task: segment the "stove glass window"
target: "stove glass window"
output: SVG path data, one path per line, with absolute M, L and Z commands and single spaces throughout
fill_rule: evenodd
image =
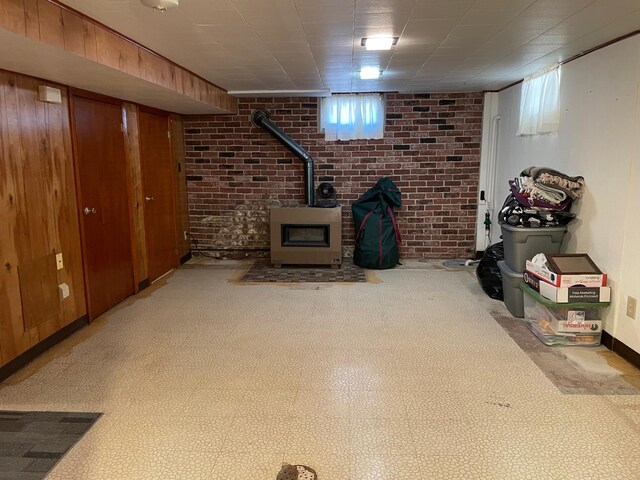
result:
M 330 247 L 329 237 L 330 225 L 306 225 L 282 224 L 282 246 L 318 247 Z

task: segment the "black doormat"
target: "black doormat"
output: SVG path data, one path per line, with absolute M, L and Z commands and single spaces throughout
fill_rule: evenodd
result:
M 241 278 L 239 281 L 245 283 L 299 283 L 322 282 L 341 282 L 345 283 L 362 282 L 366 282 L 367 280 L 365 269 L 358 266 L 353 263 L 352 259 L 345 258 L 342 265 L 338 268 L 331 268 L 331 266 L 294 266 L 288 265 L 281 268 L 274 268 L 268 259 L 258 259 Z
M 93 425 L 102 413 L 48 412 L 18 411 L 0 411 L 0 478 L 4 478 L 16 480 L 39 480 L 44 478 L 55 465 L 82 437 Z

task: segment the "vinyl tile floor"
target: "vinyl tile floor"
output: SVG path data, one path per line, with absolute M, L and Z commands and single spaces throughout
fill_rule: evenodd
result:
M 275 480 L 284 463 L 306 465 L 317 471 L 319 480 L 509 479 L 640 479 L 640 399 L 639 395 L 566 394 L 545 373 L 493 317 L 507 314 L 502 305 L 483 295 L 472 272 L 441 269 L 418 263 L 376 273 L 379 282 L 348 284 L 241 285 L 228 280 L 236 274 L 233 263 L 221 263 L 210 268 L 182 268 L 113 309 L 4 382 L 0 388 L 0 410 L 103 412 L 102 417 L 49 473 L 48 480 L 158 479 Z

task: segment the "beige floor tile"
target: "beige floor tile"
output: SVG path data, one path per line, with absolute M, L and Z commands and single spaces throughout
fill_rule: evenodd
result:
M 374 418 L 400 419 L 407 417 L 407 411 L 400 391 L 378 390 L 366 390 L 362 391 L 354 391 L 351 397 L 350 410 L 351 419 Z
M 238 453 L 234 454 L 224 453 L 218 457 L 212 472 L 208 478 L 211 480 L 229 480 L 233 479 L 262 480 L 275 480 L 283 464 L 283 454 L 273 454 L 257 453 L 245 454 Z
M 295 417 L 290 420 L 286 441 L 286 452 L 300 454 L 321 454 L 327 457 L 336 455 L 349 455 L 351 451 L 351 425 L 349 420 L 329 417 L 319 418 Z
M 297 394 L 297 390 L 284 390 L 272 389 L 264 390 L 248 390 L 240 403 L 236 413 L 238 417 L 244 417 L 267 418 L 273 417 L 278 418 L 294 416 L 294 406 L 296 402 Z
M 421 458 L 411 453 L 407 453 L 400 455 L 391 455 L 381 452 L 374 453 L 354 455 L 351 468 L 351 480 L 420 480 L 433 478 L 423 474 L 423 463 Z
M 284 454 L 288 437 L 291 435 L 292 423 L 292 417 L 269 418 L 261 417 L 240 417 L 236 416 L 234 419 L 228 435 L 223 446 L 222 453 L 227 454 L 256 454 L 260 453 L 269 454 Z
M 300 369 L 286 366 L 271 366 L 258 366 L 252 373 L 248 388 L 255 390 L 271 391 L 278 390 L 291 392 L 292 397 L 300 387 L 301 379 Z
M 416 450 L 407 419 L 367 418 L 365 419 L 352 419 L 350 426 L 350 439 L 354 457 L 365 455 L 387 454 L 388 455 L 415 455 Z
M 251 392 L 243 390 L 231 389 L 227 390 L 203 388 L 198 388 L 188 393 L 188 397 L 182 408 L 184 416 L 203 417 L 209 416 L 220 417 L 234 417 L 242 405 L 244 400 Z
M 483 297 L 476 280 L 470 273 L 443 271 L 427 264 L 376 273 L 383 283 L 350 285 L 242 286 L 226 282 L 232 270 L 216 267 L 178 270 L 161 286 L 128 300 L 64 342 L 0 386 L 0 408 L 105 412 L 104 416 L 62 460 L 49 477 L 56 480 L 223 479 L 275 480 L 283 461 L 307 465 L 318 471 L 320 480 L 508 479 L 639 479 L 640 463 L 640 395 L 616 396 L 563 395 L 489 314 L 492 310 L 504 311 L 502 304 Z M 579 460 L 567 460 L 568 453 L 582 455 Z
M 347 390 L 332 390 L 316 389 L 312 390 L 301 388 L 298 392 L 292 412 L 294 416 L 308 418 L 318 418 L 333 417 L 343 419 L 349 418 L 350 405 L 353 394 Z
M 287 452 L 284 457 L 286 463 L 293 465 L 303 465 L 312 468 L 317 474 L 319 480 L 351 480 L 351 474 L 352 456 L 345 452 L 331 454 L 309 451 L 304 452 Z

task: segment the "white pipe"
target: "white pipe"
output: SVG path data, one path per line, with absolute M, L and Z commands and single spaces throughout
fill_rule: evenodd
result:
M 494 213 L 495 190 L 497 159 L 498 142 L 499 122 L 502 117 L 498 114 L 492 118 L 492 126 L 489 149 L 487 175 L 485 182 L 485 189 L 487 212 L 489 213 L 492 224 L 495 224 Z M 491 226 L 485 235 L 487 235 L 485 248 L 489 246 L 491 242 Z
M 487 203 L 490 209 L 493 210 L 494 194 L 497 159 L 498 126 L 501 116 L 498 114 L 493 117 L 492 122 L 492 127 L 489 150 L 490 149 L 488 172 L 485 184 L 485 190 L 488 194 L 488 199 Z

